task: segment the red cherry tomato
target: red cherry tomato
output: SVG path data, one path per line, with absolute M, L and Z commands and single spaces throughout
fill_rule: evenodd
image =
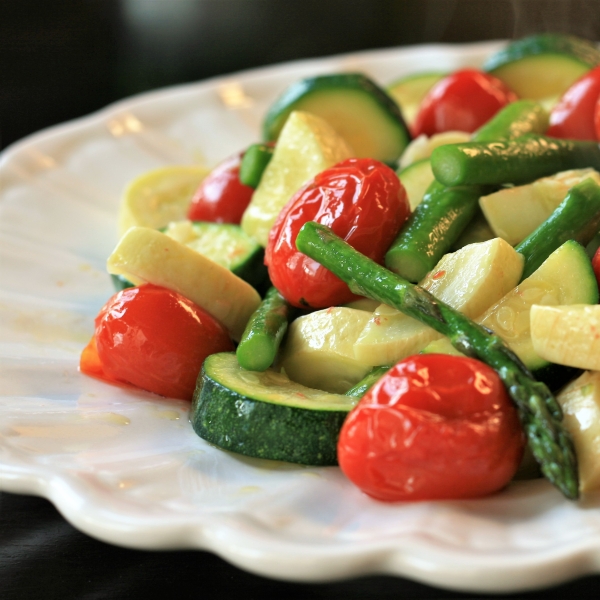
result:
M 289 302 L 298 307 L 324 308 L 348 302 L 354 298 L 347 285 L 325 268 L 296 249 L 296 237 L 301 227 L 308 221 L 314 221 L 326 225 L 356 249 L 382 264 L 385 253 L 408 216 L 410 211 L 406 193 L 393 170 L 374 159 L 348 159 L 322 172 L 295 194 L 281 212 L 271 231 L 265 254 L 265 259 L 272 283 Z
M 600 248 L 598 248 L 595 253 L 592 260 L 592 265 L 599 287 L 600 285 Z
M 600 95 L 596 103 L 594 111 L 594 124 L 596 136 L 596 140 L 600 140 Z
M 478 129 L 508 103 L 517 100 L 517 96 L 500 80 L 488 74 L 472 69 L 464 69 L 447 76 L 435 84 L 423 99 L 413 127 L 413 136 L 424 134 L 428 136 L 447 131 L 457 130 L 471 133 Z
M 94 339 L 83 352 L 80 364 L 82 372 L 111 380 L 117 380 L 130 383 L 140 388 L 163 396 L 191 400 L 197 378 L 204 360 L 209 354 L 225 351 L 232 351 L 234 347 L 224 327 L 209 314 L 181 295 L 164 288 L 148 284 L 139 287 L 126 289 L 113 296 L 104 306 L 96 318 Z
M 547 132 L 549 136 L 568 139 L 597 140 L 595 121 L 596 106 L 600 95 L 600 67 L 597 67 L 584 75 L 578 80 L 565 92 L 560 100 L 552 110 L 550 116 L 550 125 Z
M 485 364 L 469 358 L 446 355 L 425 354 L 411 357 L 397 364 L 365 395 L 346 420 L 341 430 L 338 447 L 338 458 L 342 471 L 363 491 L 374 498 L 385 501 L 451 499 L 478 497 L 497 491 L 507 484 L 513 476 L 520 462 L 524 447 L 524 438 L 516 410 L 497 374 Z
M 254 191 L 251 187 L 241 184 L 239 177 L 240 168 L 243 152 L 225 160 L 209 173 L 199 186 L 192 199 L 187 216 L 190 221 L 206 221 L 218 223 L 226 223 L 239 224 Z

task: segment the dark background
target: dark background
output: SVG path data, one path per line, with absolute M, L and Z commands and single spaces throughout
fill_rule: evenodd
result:
M 135 0 L 0 0 L 0 144 L 2 148 L 36 130 L 90 113 L 118 99 L 151 89 L 288 60 L 411 44 L 437 42 L 464 42 L 517 37 L 542 31 L 558 31 L 600 40 L 600 0 Z M 299 584 L 269 580 L 240 571 L 215 556 L 204 552 L 141 552 L 109 546 L 76 532 L 46 500 L 0 492 L 0 596 L 3 600 L 52 599 L 133 599 L 154 597 L 219 599 L 240 598 L 251 600 L 277 594 L 289 598 L 355 599 L 378 598 L 473 598 L 482 596 L 439 590 L 403 579 L 380 576 L 327 584 Z M 599 597 L 600 577 L 588 577 L 555 589 L 514 596 L 521 598 Z

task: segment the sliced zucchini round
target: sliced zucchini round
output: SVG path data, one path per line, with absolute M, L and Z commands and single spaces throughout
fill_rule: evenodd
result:
M 211 354 L 205 361 L 197 385 L 192 405 L 190 419 L 195 432 L 203 439 L 223 449 L 252 457 L 284 461 L 299 464 L 324 466 L 337 464 L 337 441 L 340 429 L 348 413 L 359 399 L 343 395 L 333 394 L 309 388 L 293 382 L 284 374 L 268 369 L 262 372 L 246 371 L 240 367 L 234 353 Z
M 600 50 L 590 41 L 567 35 L 546 33 L 531 36 L 514 41 L 505 48 L 491 56 L 484 65 L 484 70 L 494 75 L 506 83 L 521 98 L 539 100 L 546 106 L 556 100 L 580 77 L 587 71 L 600 63 Z
M 447 74 L 443 72 L 423 72 L 425 73 L 410 74 L 395 81 L 388 85 L 386 89 L 388 93 L 396 102 L 400 107 L 402 113 L 406 121 L 409 125 L 413 124 L 421 103 L 424 98 L 432 87 Z
M 166 235 L 182 243 L 226 268 L 239 277 L 255 287 L 262 285 L 267 280 L 267 271 L 264 262 L 264 249 L 238 225 L 233 224 L 205 222 L 183 220 L 171 223 L 163 230 Z
M 397 104 L 386 92 L 365 75 L 358 73 L 324 75 L 304 79 L 287 88 L 269 109 L 263 124 L 263 133 L 265 141 L 275 141 L 290 113 L 298 110 L 308 112 L 323 118 L 349 143 L 357 157 L 370 157 L 389 164 L 395 163 L 410 140 L 410 134 Z

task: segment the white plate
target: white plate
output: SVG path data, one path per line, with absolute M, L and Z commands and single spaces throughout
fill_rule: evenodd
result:
M 513 484 L 505 492 L 485 500 L 388 505 L 368 499 L 346 481 L 337 468 L 306 468 L 253 460 L 219 451 L 194 435 L 187 418 L 188 405 L 131 389 L 110 386 L 77 373 L 79 354 L 92 332 L 94 315 L 113 291 L 103 266 L 116 241 L 116 214 L 121 190 L 132 177 L 157 166 L 201 160 L 210 165 L 258 139 L 261 118 L 270 102 L 288 84 L 304 76 L 341 70 L 363 70 L 383 85 L 408 72 L 451 69 L 466 65 L 478 65 L 499 43 L 462 46 L 421 46 L 298 62 L 150 93 L 116 104 L 92 116 L 36 134 L 6 150 L 0 164 L 0 282 L 0 490 L 45 496 L 80 530 L 113 544 L 145 549 L 194 548 L 211 550 L 242 568 L 276 578 L 319 581 L 377 573 L 396 574 L 438 586 L 481 591 L 513 591 L 548 585 L 597 570 L 600 561 L 600 505 L 567 502 L 543 480 Z

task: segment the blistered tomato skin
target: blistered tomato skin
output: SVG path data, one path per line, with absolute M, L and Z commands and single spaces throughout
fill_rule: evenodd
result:
M 204 360 L 209 354 L 225 351 L 232 351 L 234 347 L 224 327 L 210 315 L 196 305 L 179 294 L 158 286 L 149 284 L 124 290 L 111 298 L 100 311 L 95 321 L 95 344 L 101 367 L 107 378 L 126 382 L 145 390 L 167 397 L 191 400 L 197 378 Z
M 239 173 L 243 153 L 228 158 L 213 169 L 201 183 L 194 195 L 187 215 L 188 219 L 194 221 L 205 221 L 219 223 L 239 224 L 243 214 L 249 203 L 254 190 L 240 182 Z
M 348 159 L 321 173 L 295 194 L 281 212 L 271 231 L 265 254 L 265 259 L 272 283 L 292 305 L 302 308 L 324 308 L 345 303 L 355 298 L 346 284 L 318 263 L 298 251 L 295 244 L 299 230 L 307 221 L 315 221 L 327 226 L 356 249 L 379 263 L 383 263 L 385 253 L 408 216 L 410 211 L 406 193 L 395 172 L 384 164 L 372 159 Z
M 525 442 L 517 413 L 498 376 L 490 367 L 473 359 L 447 355 L 428 354 L 410 357 L 394 366 L 362 399 L 346 420 L 341 430 L 338 447 L 338 458 L 342 472 L 366 494 L 382 501 L 412 501 L 475 498 L 500 490 L 511 480 L 521 460 Z
M 461 131 L 472 133 L 484 124 L 502 108 L 517 99 L 517 95 L 498 79 L 486 73 L 473 69 L 463 69 L 444 78 L 434 85 L 423 100 L 413 126 L 413 136 L 417 137 L 422 134 L 429 136 L 447 131 Z
M 596 67 L 584 75 L 568 89 L 550 113 L 550 125 L 547 132 L 549 136 L 568 139 L 591 140 L 599 139 L 597 135 L 597 105 L 600 94 L 600 67 Z
M 600 247 L 595 253 L 592 259 L 592 265 L 598 285 L 600 286 Z

